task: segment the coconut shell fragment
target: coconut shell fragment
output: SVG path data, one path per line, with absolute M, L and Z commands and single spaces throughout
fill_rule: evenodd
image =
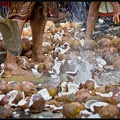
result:
M 42 112 L 44 110 L 45 104 L 45 99 L 41 96 L 43 95 L 37 94 L 33 94 L 35 95 L 32 95 L 30 99 L 29 106 L 30 112 L 34 112 L 34 113 L 38 112 Z
M 79 114 L 81 110 L 84 110 L 86 108 L 81 104 L 80 104 L 77 102 L 71 102 L 73 103 L 68 103 L 63 106 L 62 115 L 63 113 L 64 118 L 78 118 L 80 114 Z
M 108 105 L 103 107 L 99 110 L 99 114 L 101 118 L 119 118 L 120 116 L 120 110 L 117 106 L 110 104 Z

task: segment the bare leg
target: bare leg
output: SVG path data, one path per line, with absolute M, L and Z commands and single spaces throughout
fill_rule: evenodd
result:
M 38 63 L 42 61 L 45 56 L 43 55 L 42 48 L 43 37 L 44 27 L 44 21 L 45 23 L 44 18 L 42 15 L 42 8 L 41 10 L 41 14 L 39 9 L 35 9 L 37 10 L 33 12 L 32 15 L 31 20 L 30 18 L 30 23 L 32 31 L 33 44 L 32 45 L 32 62 L 34 62 Z
M 12 75 L 27 75 L 28 74 L 27 71 L 24 70 L 19 66 L 18 65 L 16 62 L 16 56 L 12 55 L 8 50 L 7 53 L 6 59 L 4 63 L 4 72 L 2 76 L 3 77 L 10 77 Z M 21 32 L 22 32 L 25 21 L 23 20 L 18 20 L 18 24 Z
M 97 20 L 98 16 L 99 7 L 101 2 L 92 2 L 89 9 L 87 21 L 86 35 L 86 39 L 88 40 L 91 39 L 94 28 Z

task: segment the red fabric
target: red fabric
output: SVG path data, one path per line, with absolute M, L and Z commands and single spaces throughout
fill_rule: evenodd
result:
M 1 6 L 10 6 L 10 3 L 8 2 L 0 2 Z
M 113 12 L 111 13 L 106 13 L 98 12 L 98 15 L 104 17 L 112 17 L 113 16 Z
M 47 7 L 47 11 L 48 17 L 53 17 L 55 12 L 57 12 L 57 15 L 58 13 L 57 9 L 58 11 L 58 2 L 46 2 Z

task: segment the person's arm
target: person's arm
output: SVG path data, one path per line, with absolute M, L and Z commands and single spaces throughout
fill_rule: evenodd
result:
M 118 23 L 120 22 L 120 6 L 119 2 L 110 2 L 113 7 L 113 22 Z
M 91 2 L 90 7 L 88 13 L 87 22 L 86 35 L 86 39 L 89 39 L 87 40 L 91 39 L 94 28 L 98 17 L 99 5 L 100 7 L 101 2 Z

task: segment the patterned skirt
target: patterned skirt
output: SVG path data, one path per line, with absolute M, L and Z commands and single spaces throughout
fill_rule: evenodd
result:
M 46 19 L 50 17 L 55 17 L 57 14 L 58 16 L 59 8 L 58 2 L 10 2 L 8 17 L 8 18 L 13 19 L 13 18 L 16 19 L 24 20 L 28 21 L 30 18 L 33 11 L 33 10 L 38 9 L 36 8 L 42 9 L 42 16 Z

